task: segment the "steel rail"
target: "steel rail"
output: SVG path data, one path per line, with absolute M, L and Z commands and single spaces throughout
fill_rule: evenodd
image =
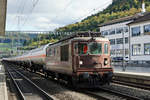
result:
M 8 70 L 7 68 L 7 71 L 9 74 L 11 78 L 12 79 L 15 86 L 16 87 L 19 94 L 22 100 L 26 100 L 24 95 L 23 94 L 23 93 L 19 87 L 16 81 L 13 76 Z
M 141 84 L 130 82 L 119 81 L 117 80 L 118 81 L 114 80 L 113 79 L 112 83 L 123 85 L 130 86 L 136 88 L 145 89 L 146 90 L 150 90 L 150 85 Z
M 14 69 L 13 70 L 20 75 L 31 84 L 36 88 L 49 100 L 56 100 L 56 98 L 55 98 L 52 96 L 51 96 L 46 92 L 34 83 L 28 78 L 19 72 Z
M 81 91 L 79 92 L 84 93 L 97 98 L 100 99 L 105 100 L 109 100 L 111 99 L 104 97 L 106 96 L 99 95 L 93 92 L 89 91 Z
M 116 91 L 107 89 L 105 88 L 98 88 L 101 90 L 111 93 L 116 94 L 118 97 L 118 95 L 127 99 L 128 100 L 141 100 L 143 99 L 135 96 L 132 96 L 127 94 Z

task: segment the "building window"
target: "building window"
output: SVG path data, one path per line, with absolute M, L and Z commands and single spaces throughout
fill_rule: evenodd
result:
M 110 50 L 111 55 L 115 55 L 115 50 Z
M 125 43 L 128 43 L 128 37 L 125 37 Z
M 118 56 L 123 55 L 123 49 L 117 49 L 116 52 L 117 57 Z
M 115 39 L 110 39 L 110 43 L 111 45 L 115 45 Z
M 136 44 L 132 45 L 132 53 L 133 57 L 135 55 L 140 55 L 141 53 L 141 44 Z
M 120 55 L 120 50 L 118 48 L 116 51 L 116 55 Z
M 146 43 L 145 45 L 144 43 L 144 54 L 146 55 L 150 55 L 150 43 Z
M 104 31 L 101 31 L 101 35 L 104 36 Z
M 109 31 L 109 35 L 111 35 L 115 34 L 115 29 L 113 29 Z
M 116 30 L 116 34 L 121 34 L 123 32 L 123 28 L 117 28 Z
M 146 25 L 145 24 L 144 29 L 145 34 L 146 32 L 150 32 L 150 25 Z
M 102 35 L 104 36 L 108 35 L 108 31 L 102 31 Z
M 123 38 L 119 38 L 117 39 L 116 40 L 117 44 L 123 44 Z
M 129 55 L 129 50 L 127 49 L 125 49 L 125 56 Z
M 124 31 L 126 34 L 129 30 L 128 27 L 124 27 Z
M 139 36 L 141 32 L 140 31 L 140 27 L 135 27 L 133 28 L 132 29 L 132 36 Z

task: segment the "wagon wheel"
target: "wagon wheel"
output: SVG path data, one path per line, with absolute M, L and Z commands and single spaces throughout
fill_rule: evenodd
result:
M 47 72 L 44 71 L 44 74 L 45 78 L 48 78 L 48 76 Z

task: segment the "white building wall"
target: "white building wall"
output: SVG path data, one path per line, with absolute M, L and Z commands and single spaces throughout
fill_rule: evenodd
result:
M 141 44 L 141 54 L 139 55 L 135 55 L 131 54 L 134 52 L 130 52 L 131 56 L 131 60 L 150 60 L 150 55 L 145 55 L 144 52 L 144 44 L 146 43 L 150 43 L 150 35 L 144 35 L 144 25 L 146 25 L 150 24 L 150 21 L 146 21 L 146 22 L 137 23 L 132 25 L 130 25 L 130 38 L 131 36 L 130 40 L 131 42 L 130 49 L 131 47 L 130 51 L 132 51 L 132 45 L 135 44 Z M 132 28 L 137 27 L 139 27 L 140 25 L 141 35 L 139 36 L 134 36 L 133 38 L 132 33 Z
M 129 26 L 127 24 L 131 22 L 132 21 L 125 21 L 127 22 L 118 23 L 110 25 L 108 25 L 100 27 L 100 32 L 107 31 L 114 29 L 115 29 L 115 32 L 117 28 L 123 28 L 127 27 L 128 29 L 129 30 Z M 111 45 L 111 50 L 115 50 L 115 54 L 110 56 L 114 57 L 123 57 L 123 54 L 119 54 L 117 53 L 117 49 L 127 49 L 129 50 L 129 42 L 127 43 L 123 42 L 125 43 L 123 44 L 119 44 Z M 116 34 L 116 33 L 112 35 L 106 35 L 104 36 L 110 40 L 111 39 L 115 39 L 115 40 L 119 38 L 124 38 L 124 42 L 125 40 L 125 37 L 128 37 L 129 40 L 129 31 L 128 32 L 123 32 L 120 34 Z M 128 57 L 129 59 L 129 55 L 125 55 L 124 57 Z M 124 48 L 123 47 L 124 44 Z

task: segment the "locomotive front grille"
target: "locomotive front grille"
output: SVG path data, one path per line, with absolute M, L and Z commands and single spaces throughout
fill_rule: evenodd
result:
M 92 64 L 86 65 L 88 64 L 83 64 L 79 66 L 81 67 L 79 68 L 101 68 L 102 65 L 100 64 Z

